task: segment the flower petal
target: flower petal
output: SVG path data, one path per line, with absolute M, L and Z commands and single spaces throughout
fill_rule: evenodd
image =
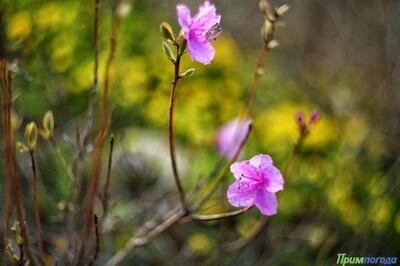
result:
M 212 4 L 209 3 L 209 1 L 205 1 L 204 3 L 199 6 L 199 10 L 197 14 L 193 17 L 193 28 L 197 29 L 208 30 L 215 25 L 219 23 L 220 23 L 221 17 L 221 16 L 216 14 L 216 7 Z
M 183 28 L 184 31 L 187 32 L 189 31 L 189 26 L 191 22 L 191 18 L 190 11 L 185 5 L 177 5 L 177 7 L 178 21 L 181 28 Z
M 271 157 L 269 155 L 259 154 L 261 155 L 257 155 L 251 158 L 249 161 L 251 165 L 258 169 L 262 169 L 262 168 L 271 166 L 273 162 Z
M 230 204 L 235 207 L 245 207 L 250 206 L 254 204 L 254 192 L 248 191 L 250 190 L 242 190 L 238 181 L 236 181 L 230 185 L 227 191 L 227 197 Z
M 235 118 L 226 124 L 219 130 L 217 140 L 217 148 L 220 153 L 225 156 L 230 160 L 234 157 L 240 146 L 247 134 L 251 120 L 240 120 L 239 118 Z
M 276 196 L 274 193 L 270 193 L 264 190 L 258 190 L 256 193 L 254 202 L 256 207 L 259 209 L 262 214 L 267 215 L 269 216 L 274 215 L 278 212 L 277 211 L 278 204 Z
M 264 178 L 267 178 L 268 182 L 267 180 L 266 190 L 270 192 L 276 192 L 282 190 L 283 190 L 284 182 L 283 176 L 282 176 L 280 170 L 273 166 L 270 166 L 270 167 L 262 172 Z
M 242 162 L 237 162 L 233 163 L 230 167 L 230 169 L 236 179 L 239 180 L 244 183 L 248 183 L 256 181 L 262 181 L 261 177 L 257 172 L 255 168 L 248 163 L 248 161 L 240 161 Z
M 284 180 L 280 172 L 277 168 L 273 166 L 273 162 L 270 156 L 261 154 L 262 155 L 257 155 L 250 159 L 249 161 L 252 166 L 259 170 L 262 175 L 264 179 L 266 179 L 265 185 L 266 190 L 270 192 L 276 192 L 282 190 L 283 190 Z
M 215 51 L 211 44 L 207 42 L 196 42 L 196 41 L 189 38 L 188 37 L 187 42 L 188 50 L 192 61 L 197 61 L 205 65 L 210 64 L 212 60 L 214 57 Z

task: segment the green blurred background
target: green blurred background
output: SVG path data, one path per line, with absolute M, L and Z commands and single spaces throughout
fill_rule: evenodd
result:
M 400 1 L 294 0 L 285 2 L 292 8 L 284 17 L 286 27 L 275 34 L 281 45 L 269 54 L 265 73 L 258 87 L 253 111 L 254 131 L 241 157 L 245 159 L 260 153 L 270 154 L 279 168 L 284 169 L 298 135 L 295 120 L 297 110 L 310 114 L 314 108 L 319 109 L 322 117 L 305 143 L 301 156 L 286 179 L 285 191 L 278 193 L 279 210 L 266 227 L 249 245 L 237 251 L 228 252 L 223 245 L 246 234 L 261 217 L 257 210 L 236 218 L 221 222 L 181 224 L 173 227 L 150 244 L 125 260 L 122 265 L 335 265 L 337 252 L 357 256 L 400 256 L 399 160 L 400 136 L 399 116 L 400 112 L 399 76 L 400 40 Z M 162 52 L 159 24 L 167 20 L 177 32 L 175 1 L 138 0 L 122 2 L 131 11 L 122 21 L 116 57 L 112 71 L 112 119 L 111 132 L 117 137 L 111 185 L 111 214 L 105 225 L 108 241 L 103 241 L 99 265 L 124 244 L 138 227 L 153 217 L 160 217 L 178 201 L 172 177 L 167 140 L 168 106 L 173 68 Z M 13 80 L 13 90 L 20 94 L 15 103 L 15 123 L 19 129 L 18 141 L 23 141 L 23 129 L 28 121 L 40 122 L 47 109 L 55 113 L 56 137 L 68 162 L 74 159 L 76 127 L 84 127 L 93 69 L 93 1 L 2 0 L 3 20 L 0 26 L 5 33 L 8 58 L 19 64 L 20 70 Z M 261 45 L 260 30 L 263 20 L 256 1 L 214 0 L 222 18 L 222 34 L 215 43 L 216 57 L 210 66 L 203 66 L 185 57 L 182 69 L 196 67 L 195 75 L 182 81 L 179 87 L 176 110 L 176 133 L 178 149 L 178 161 L 187 191 L 193 189 L 197 181 L 206 177 L 219 157 L 215 149 L 215 136 L 219 127 L 237 115 L 242 107 L 254 71 L 257 52 Z M 64 206 L 73 191 L 68 178 L 50 145 L 41 138 L 37 151 L 40 181 L 42 219 L 44 224 L 46 245 L 52 254 L 62 253 L 65 248 Z M 101 89 L 111 30 L 111 1 L 101 1 L 101 20 L 100 85 Z M 28 154 L 18 154 L 28 219 L 33 229 L 32 184 Z M 228 179 L 202 213 L 216 213 L 231 209 L 227 204 L 225 192 L 233 177 Z M 194 10 L 201 1 L 184 1 Z M 86 160 L 85 179 L 90 172 L 90 160 Z M 273 1 L 277 7 L 283 1 Z

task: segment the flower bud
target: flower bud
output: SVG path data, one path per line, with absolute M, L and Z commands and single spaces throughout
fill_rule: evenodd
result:
M 175 56 L 172 51 L 169 45 L 164 41 L 163 40 L 162 45 L 163 50 L 167 57 L 171 62 L 175 62 L 176 59 Z
M 268 1 L 264 0 L 261 0 L 259 3 L 259 7 L 261 11 L 264 15 L 271 13 L 271 6 Z
M 279 46 L 279 42 L 276 40 L 273 40 L 269 41 L 267 45 L 269 49 L 273 49 Z
M 166 40 L 175 41 L 175 39 L 172 28 L 171 27 L 167 22 L 163 22 L 160 26 L 160 31 L 162 35 Z
M 27 125 L 25 129 L 25 138 L 27 146 L 29 150 L 30 151 L 34 151 L 36 146 L 37 141 L 38 131 L 36 124 L 33 122 L 32 122 L 28 124 Z
M 42 121 L 43 129 L 43 133 L 45 138 L 48 139 L 53 137 L 54 129 L 54 117 L 52 111 L 47 111 L 44 116 Z
M 300 110 L 296 115 L 296 121 L 299 126 L 303 125 L 304 123 L 304 115 Z
M 283 5 L 276 9 L 276 14 L 279 16 L 281 16 L 289 10 L 291 8 L 286 4 Z
M 315 124 L 320 118 L 320 114 L 318 110 L 314 110 L 311 115 L 309 123 L 311 124 Z
M 20 142 L 17 142 L 16 147 L 17 145 L 17 150 L 21 153 L 27 152 L 28 151 L 28 147 L 24 144 Z
M 187 44 L 187 42 L 185 38 L 184 37 L 184 32 L 185 31 L 181 30 L 177 39 L 176 42 L 178 44 L 179 48 L 179 54 L 182 55 L 186 52 Z
M 180 75 L 181 78 L 184 78 L 192 76 L 195 71 L 195 69 L 193 68 L 191 68 L 189 69 L 183 73 L 181 74 Z

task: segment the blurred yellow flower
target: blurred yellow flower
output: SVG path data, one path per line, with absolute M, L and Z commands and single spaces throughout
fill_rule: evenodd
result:
M 55 26 L 59 24 L 68 24 L 73 22 L 76 16 L 76 12 L 77 8 L 69 6 L 55 2 L 51 2 L 43 5 L 35 12 L 34 16 L 34 20 L 39 29 L 46 29 Z
M 400 234 L 400 210 L 396 215 L 394 219 L 394 227 L 397 233 Z
M 16 40 L 23 40 L 27 38 L 30 34 L 32 30 L 32 26 L 30 14 L 26 11 L 20 11 L 10 18 L 8 25 L 8 33 L 10 38 Z
M 64 33 L 57 36 L 52 42 L 52 53 L 50 54 L 53 68 L 60 73 L 70 66 L 73 61 L 73 53 L 76 43 L 76 37 L 71 34 L 66 34 Z
M 188 242 L 189 245 L 192 250 L 197 253 L 201 255 L 205 255 L 211 251 L 212 247 L 212 243 L 209 238 L 208 235 L 201 233 L 196 233 L 189 237 Z
M 123 106 L 129 106 L 133 104 L 137 103 L 143 100 L 148 92 L 147 89 L 147 83 L 148 79 L 145 59 L 141 58 L 130 58 L 122 60 L 117 65 L 118 70 L 116 72 L 121 82 L 121 85 L 118 89 L 118 97 L 115 98 L 119 104 Z
M 375 201 L 369 210 L 369 220 L 372 221 L 373 227 L 376 231 L 382 231 L 386 226 L 389 221 L 391 213 L 391 211 L 393 208 L 393 202 L 390 200 L 386 198 L 382 198 Z
M 70 87 L 67 89 L 71 92 L 76 92 L 74 93 L 80 92 L 84 90 L 87 90 L 90 86 L 92 81 L 93 71 L 93 62 L 89 61 L 87 61 L 82 63 L 77 67 L 74 70 L 73 76 L 73 80 L 75 81 L 76 86 Z

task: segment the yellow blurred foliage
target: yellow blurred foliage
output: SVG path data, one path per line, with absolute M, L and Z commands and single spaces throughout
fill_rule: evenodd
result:
M 370 209 L 369 210 L 369 219 L 372 223 L 373 224 L 373 228 L 377 231 L 381 231 L 386 227 L 388 222 L 390 218 L 391 212 L 394 206 L 392 201 L 386 198 L 382 198 L 375 201 L 373 203 Z
M 55 2 L 50 2 L 43 5 L 35 12 L 34 16 L 34 20 L 39 29 L 47 29 L 54 26 L 61 24 L 65 25 L 73 22 L 76 16 L 76 12 L 77 8 Z
M 58 72 L 61 72 L 65 70 L 72 64 L 73 60 L 73 54 L 76 43 L 76 39 L 75 35 L 63 33 L 59 35 L 53 40 L 51 45 L 52 49 L 51 58 L 52 65 L 54 70 Z
M 260 136 L 263 145 L 268 148 L 278 148 L 283 146 L 285 147 L 289 142 L 294 143 L 298 137 L 298 130 L 295 118 L 298 111 L 305 111 L 306 117 L 310 114 L 312 109 L 307 106 L 288 103 L 284 103 L 273 107 L 272 107 L 258 115 L 255 120 L 255 130 Z M 304 146 L 307 147 L 320 148 L 327 144 L 335 139 L 336 131 L 337 131 L 331 119 L 322 115 L 322 118 L 311 128 L 311 132 L 305 142 Z
M 188 243 L 191 249 L 195 252 L 201 255 L 205 255 L 211 251 L 212 247 L 212 243 L 209 238 L 207 234 L 200 233 L 196 233 L 192 235 L 191 235 L 188 240 Z
M 397 233 L 400 235 L 400 211 L 398 211 L 394 219 L 394 227 Z
M 26 11 L 20 11 L 11 17 L 8 24 L 8 33 L 10 38 L 16 40 L 20 40 L 18 41 L 24 40 L 29 36 L 32 30 L 32 24 L 30 14 Z
M 142 101 L 148 92 L 147 87 L 148 76 L 146 72 L 146 62 L 144 58 L 138 57 L 122 60 L 118 63 L 116 72 L 121 83 L 120 87 L 116 88 L 116 92 L 119 96 L 115 98 L 119 104 L 126 107 L 139 102 Z

